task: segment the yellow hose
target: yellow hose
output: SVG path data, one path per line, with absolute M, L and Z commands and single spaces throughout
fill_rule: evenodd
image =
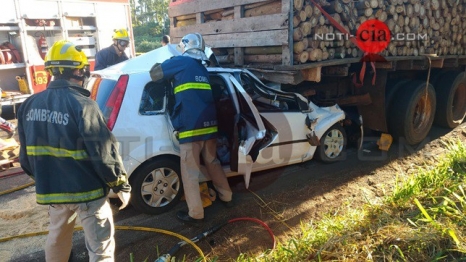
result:
M 182 240 L 188 243 L 198 252 L 204 262 L 206 260 L 205 256 L 200 248 L 193 242 L 189 239 L 179 234 L 169 231 L 161 229 L 153 228 L 142 227 L 128 226 L 115 226 L 116 229 L 123 230 L 128 230 L 143 231 L 161 233 L 177 237 Z
M 21 186 L 7 190 L 0 192 L 0 196 L 3 195 L 16 191 L 26 188 L 35 184 L 35 182 L 31 182 L 26 184 L 25 184 Z
M 155 228 L 142 227 L 130 226 L 115 226 L 115 229 L 120 230 L 129 230 L 140 231 L 151 232 L 162 233 L 168 235 L 174 236 L 190 244 L 198 252 L 201 257 L 203 261 L 207 261 L 204 254 L 200 248 L 193 242 L 189 239 L 179 234 L 169 231 L 161 229 Z M 41 232 L 37 232 L 29 233 L 13 236 L 2 238 L 0 238 L 0 243 L 9 241 L 18 238 L 23 238 L 49 234 L 48 233 L 48 231 L 39 231 Z M 79 231 L 83 229 L 82 227 L 75 227 L 75 231 Z
M 206 260 L 205 256 L 200 248 L 193 242 L 189 239 L 179 234 L 169 231 L 161 229 L 144 227 L 128 226 L 115 226 L 115 229 L 120 230 L 128 230 L 141 231 L 161 233 L 168 235 L 174 236 L 186 242 L 192 246 L 198 252 L 204 262 Z M 0 243 L 12 240 L 13 239 L 30 237 L 48 234 L 48 231 L 41 231 L 39 232 L 35 232 L 3 238 L 0 238 Z M 26 188 L 35 184 L 35 182 L 30 182 L 30 183 L 8 190 L 0 192 L 0 196 L 6 194 L 19 190 Z M 84 229 L 81 227 L 76 227 L 74 231 L 78 231 Z

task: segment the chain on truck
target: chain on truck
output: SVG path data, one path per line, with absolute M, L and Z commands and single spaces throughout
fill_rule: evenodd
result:
M 2 0 L 2 14 L 0 18 L 0 78 L 2 117 L 9 119 L 14 118 L 18 106 L 30 95 L 45 90 L 49 80 L 44 67 L 44 58 L 49 46 L 52 46 L 55 41 L 65 39 L 70 41 L 82 48 L 89 60 L 92 71 L 94 65 L 96 52 L 112 44 L 112 38 L 113 30 L 119 28 L 127 28 L 132 39 L 132 29 L 129 0 L 30 0 L 26 1 L 20 0 Z M 134 41 L 130 42 L 130 47 L 126 49 L 128 57 L 135 57 Z
M 301 93 L 320 106 L 337 104 L 343 108 L 349 117 L 345 124 L 357 123 L 360 115 L 365 128 L 398 140 L 406 145 L 415 145 L 426 141 L 430 129 L 433 124 L 448 128 L 454 128 L 463 122 L 466 114 L 466 1 L 438 0 L 361 0 L 357 1 L 343 0 L 244 0 L 220 1 L 195 0 L 171 0 L 169 10 L 171 39 L 175 42 L 187 33 L 198 32 L 202 34 L 207 44 L 212 47 L 222 67 L 246 67 L 263 80 L 278 84 L 281 89 Z M 357 40 L 369 37 L 380 39 L 387 45 L 374 56 L 366 56 Z M 390 34 L 387 39 L 374 30 L 360 32 L 368 21 L 380 21 Z

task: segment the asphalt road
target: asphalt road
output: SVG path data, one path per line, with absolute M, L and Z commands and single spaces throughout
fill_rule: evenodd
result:
M 206 222 L 200 227 L 186 226 L 175 218 L 176 211 L 186 209 L 186 203 L 182 202 L 169 212 L 155 216 L 142 214 L 130 207 L 115 214 L 115 224 L 119 226 L 133 226 L 162 229 L 173 232 L 191 238 L 209 227 L 220 224 L 232 218 L 243 216 L 261 217 L 254 213 L 254 205 L 257 205 L 257 196 L 269 198 L 284 193 L 293 194 L 294 190 L 310 183 L 321 183 L 327 178 L 331 179 L 333 188 L 342 185 L 358 176 L 369 176 L 372 171 L 392 160 L 417 151 L 423 146 L 416 147 L 404 146 L 399 143 L 393 144 L 388 152 L 378 151 L 375 137 L 365 137 L 364 150 L 359 151 L 354 148 L 348 149 L 345 161 L 331 164 L 323 164 L 316 161 L 311 161 L 286 167 L 253 174 L 249 191 L 245 189 L 241 178 L 233 178 L 229 180 L 234 192 L 235 208 L 226 209 L 221 203 L 216 203 L 205 209 Z M 179 239 L 159 233 L 121 230 L 117 230 L 115 237 L 117 242 L 116 261 L 130 261 L 130 253 L 135 255 L 134 261 L 154 261 L 160 253 L 166 253 Z M 71 261 L 84 261 L 88 260 L 82 232 L 77 232 L 74 237 Z M 13 261 L 45 261 L 43 250 L 23 255 Z M 433 127 L 425 142 L 431 141 L 447 133 L 449 130 Z M 214 243 L 213 238 L 208 238 L 204 241 L 197 243 L 201 249 L 209 249 Z M 192 248 L 184 254 L 181 247 L 181 255 L 196 255 Z M 362 172 L 351 172 L 358 169 Z M 291 226 L 299 227 L 299 223 Z

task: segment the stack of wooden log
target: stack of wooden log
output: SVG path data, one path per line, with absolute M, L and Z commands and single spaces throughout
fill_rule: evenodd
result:
M 392 38 L 387 48 L 380 53 L 384 56 L 416 56 L 424 54 L 451 55 L 466 55 L 466 0 L 313 0 L 292 0 L 293 10 L 292 25 L 293 23 L 292 40 L 293 64 L 299 64 L 334 59 L 361 57 L 363 52 L 350 40 L 351 36 L 356 36 L 357 30 L 361 24 L 370 19 L 377 19 L 385 23 L 392 34 Z M 292 4 L 287 0 L 270 0 L 243 5 L 241 17 L 235 17 L 238 13 L 234 6 L 195 14 L 179 16 L 172 21 L 175 27 L 194 25 L 201 20 L 205 23 L 248 17 L 262 16 L 281 13 L 284 5 L 283 1 Z M 261 62 L 280 63 L 283 50 L 281 46 L 274 46 L 252 47 L 244 46 L 244 62 Z M 314 2 L 318 3 L 336 21 L 343 26 L 350 36 L 345 35 L 336 28 L 316 6 Z M 232 55 L 234 49 L 228 48 L 228 55 Z M 259 57 L 265 57 L 263 62 Z
M 451 55 L 457 55 L 466 54 L 466 1 L 448 0 L 362 0 L 358 1 L 344 0 L 321 0 L 317 2 L 338 22 L 352 35 L 356 36 L 357 30 L 361 24 L 370 19 L 376 19 L 385 23 L 391 32 L 392 38 L 387 48 L 382 52 L 382 56 L 416 56 L 424 54 Z M 294 0 L 294 8 L 295 14 L 293 19 L 294 31 L 293 37 L 294 41 L 293 49 L 295 63 L 305 63 L 309 61 L 319 61 L 329 59 L 351 57 L 358 57 L 362 55 L 362 51 L 352 43 L 346 35 L 331 33 L 340 33 L 333 24 L 329 22 L 316 6 L 307 0 Z M 328 37 L 323 40 L 318 37 L 328 33 Z M 329 41 L 330 35 L 335 41 Z

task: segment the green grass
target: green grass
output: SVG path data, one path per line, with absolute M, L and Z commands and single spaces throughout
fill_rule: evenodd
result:
M 434 167 L 427 165 L 419 169 L 416 173 L 410 174 L 403 179 L 397 177 L 397 183 L 391 194 L 385 196 L 383 203 L 378 205 L 368 204 L 359 209 L 349 208 L 337 216 L 330 214 L 320 221 L 302 222 L 300 231 L 284 243 L 279 243 L 276 249 L 256 256 L 244 254 L 237 258 L 237 262 L 250 261 L 461 261 L 466 255 L 466 148 L 461 141 L 445 143 L 448 153 L 440 159 Z

